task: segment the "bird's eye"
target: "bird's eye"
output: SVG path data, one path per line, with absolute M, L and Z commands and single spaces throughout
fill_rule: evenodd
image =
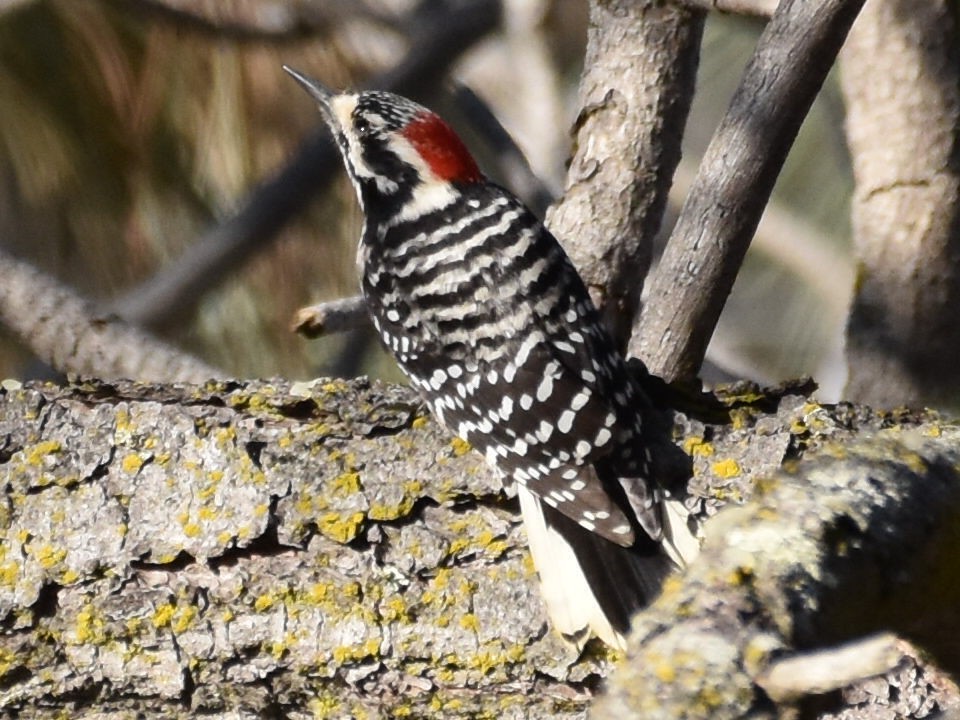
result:
M 354 124 L 356 132 L 361 136 L 365 136 L 370 134 L 372 128 L 369 122 L 365 117 L 359 117 L 355 120 Z

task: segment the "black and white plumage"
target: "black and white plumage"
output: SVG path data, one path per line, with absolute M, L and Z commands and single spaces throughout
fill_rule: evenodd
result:
M 333 133 L 366 218 L 358 254 L 363 292 L 381 338 L 440 423 L 469 443 L 516 485 L 532 552 L 553 624 L 563 633 L 580 637 L 589 628 L 609 644 L 620 645 L 631 614 L 651 601 L 676 561 L 667 553 L 663 493 L 653 476 L 650 452 L 644 441 L 645 419 L 653 412 L 650 401 L 628 372 L 573 265 L 557 241 L 516 197 L 485 178 L 457 136 L 439 117 L 414 102 L 386 92 L 336 93 L 287 68 L 314 98 Z

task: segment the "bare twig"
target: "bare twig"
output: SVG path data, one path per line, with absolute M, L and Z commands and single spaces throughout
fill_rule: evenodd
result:
M 782 164 L 802 122 L 864 0 L 826 0 L 814 4 L 800 0 L 783 0 L 765 29 L 727 113 L 705 153 L 701 168 L 659 265 L 631 347 L 632 353 L 644 359 L 652 371 L 670 380 L 695 376 L 704 358 L 704 353 Z
M 339 157 L 325 130 L 319 130 L 306 140 L 289 164 L 250 195 L 237 214 L 201 237 L 192 247 L 145 282 L 111 303 L 110 310 L 135 324 L 156 327 L 171 323 L 195 307 L 204 294 L 256 252 L 266 247 L 270 241 L 340 170 Z M 370 81 L 368 86 L 392 90 L 416 97 L 431 91 L 451 62 L 497 25 L 500 4 L 495 0 L 470 0 L 451 10 L 434 14 L 429 26 L 422 28 L 423 35 L 411 43 L 411 50 L 397 66 Z
M 360 295 L 317 304 L 302 308 L 296 313 L 292 326 L 293 331 L 310 338 L 356 329 L 368 324 L 369 320 L 365 301 Z
M 887 673 L 895 668 L 903 656 L 896 637 L 887 632 L 835 647 L 795 655 L 775 661 L 757 678 L 757 683 L 771 699 L 777 702 L 793 701 L 810 694 L 821 694 L 840 689 L 856 682 Z
M 170 382 L 185 381 L 199 382 L 223 376 L 222 372 L 192 356 L 182 352 L 115 318 L 98 316 L 91 305 L 72 290 L 28 264 L 0 251 L 0 320 L 18 334 L 35 355 L 58 371 L 90 375 L 108 379 L 125 378 Z
M 762 18 L 769 18 L 776 10 L 779 0 L 674 0 L 679 4 L 694 8 L 710 10 L 737 15 Z
M 626 344 L 666 202 L 671 177 L 680 157 L 681 140 L 694 87 L 704 13 L 645 0 L 596 0 L 590 4 L 591 19 L 585 68 L 580 87 L 581 111 L 577 121 L 575 150 L 562 200 L 547 213 L 547 223 L 572 258 L 620 346 Z

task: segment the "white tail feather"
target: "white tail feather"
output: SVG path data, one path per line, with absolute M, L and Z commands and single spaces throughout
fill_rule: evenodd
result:
M 699 524 L 692 530 L 690 520 L 690 514 L 681 501 L 668 496 L 662 501 L 663 509 L 663 523 L 664 527 L 662 544 L 665 550 L 672 560 L 681 568 L 685 567 L 691 563 L 699 553 L 701 541 Z
M 539 574 L 543 596 L 548 613 L 555 628 L 578 645 L 588 639 L 590 631 L 613 648 L 625 649 L 625 641 L 622 635 L 614 629 L 599 603 L 582 569 L 573 549 L 560 533 L 546 524 L 539 498 L 522 485 L 518 485 L 517 493 L 535 567 Z

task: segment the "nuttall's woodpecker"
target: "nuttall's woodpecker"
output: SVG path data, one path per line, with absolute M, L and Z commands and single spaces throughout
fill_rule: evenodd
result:
M 556 239 L 517 198 L 485 177 L 459 138 L 439 116 L 408 99 L 386 92 L 335 93 L 294 70 L 285 68 L 311 95 L 335 138 L 365 217 L 358 255 L 363 293 L 381 339 L 441 424 L 478 450 L 516 486 L 534 563 L 540 576 L 549 615 L 559 632 L 582 638 L 590 629 L 610 645 L 621 646 L 631 614 L 651 601 L 675 563 L 660 485 L 652 475 L 652 459 L 645 437 L 645 423 L 652 410 L 649 398 L 629 373 L 576 270 Z

